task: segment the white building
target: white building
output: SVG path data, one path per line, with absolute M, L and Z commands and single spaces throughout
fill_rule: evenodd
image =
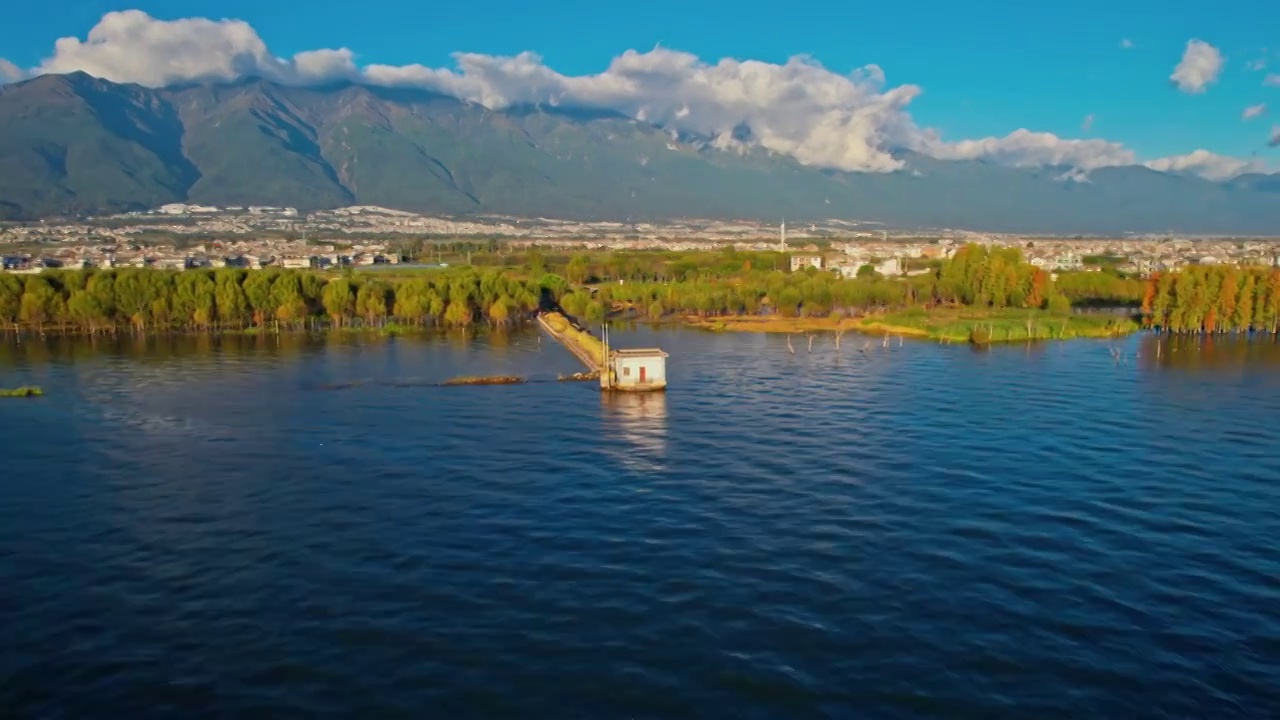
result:
M 880 274 L 887 277 L 902 275 L 903 269 L 902 262 L 897 258 L 890 258 L 880 262 L 874 266 L 875 271 Z
M 791 270 L 794 272 L 808 267 L 812 267 L 818 269 L 822 269 L 824 265 L 824 258 L 819 255 L 793 255 L 790 259 Z
M 171 203 L 160 206 L 156 212 L 168 215 L 179 215 L 197 213 L 216 213 L 220 210 L 216 207 L 208 206 L 192 205 L 181 203 Z
M 837 272 L 845 279 L 850 279 L 856 277 L 859 270 L 869 264 L 875 272 L 887 277 L 895 277 L 901 275 L 904 269 L 901 260 L 897 258 L 892 258 L 875 262 L 862 258 L 854 258 L 833 268 Z
M 629 349 L 612 351 L 612 372 L 602 373 L 602 385 L 610 389 L 629 391 L 642 391 L 661 390 L 666 388 L 665 363 L 668 354 L 657 348 Z
M 1053 269 L 1057 271 L 1070 271 L 1082 269 L 1083 265 L 1081 258 L 1073 253 L 1066 253 L 1057 257 L 1053 263 Z
M 281 261 L 282 267 L 292 269 L 304 269 L 313 267 L 315 263 L 315 259 L 310 256 L 285 256 Z

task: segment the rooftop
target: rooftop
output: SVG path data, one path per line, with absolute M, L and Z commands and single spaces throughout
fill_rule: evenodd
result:
M 616 355 L 623 357 L 670 357 L 667 353 L 658 348 L 634 348 L 630 349 L 623 349 L 614 351 Z

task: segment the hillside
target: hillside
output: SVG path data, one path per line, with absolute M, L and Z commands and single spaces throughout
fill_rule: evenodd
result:
M 1004 231 L 1079 233 L 1163 231 L 1280 234 L 1280 178 L 1253 174 L 1222 183 L 1135 167 L 1099 169 L 1084 183 L 1061 179 L 1070 168 L 1016 169 L 980 161 L 945 162 L 905 152 L 906 169 L 886 174 L 827 172 L 759 151 L 742 155 L 716 150 L 697 138 L 673 139 L 662 129 L 617 115 L 576 109 L 520 108 L 499 112 L 432 93 L 344 84 L 315 88 L 285 87 L 258 80 L 219 86 L 190 86 L 156 90 L 113 83 L 80 74 L 44 76 L 0 89 L 0 217 L 11 219 L 51 215 L 140 210 L 179 201 L 218 205 L 286 205 L 308 210 L 362 203 L 435 214 L 495 213 L 575 219 L 666 219 L 671 217 L 840 218 L 881 221 L 897 227 L 958 227 Z

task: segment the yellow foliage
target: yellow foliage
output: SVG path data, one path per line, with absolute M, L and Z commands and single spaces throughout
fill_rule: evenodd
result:
M 576 344 L 598 362 L 603 358 L 603 344 L 599 339 L 589 333 L 579 330 L 571 324 L 564 315 L 554 312 L 544 314 L 545 321 L 554 332 L 564 338 L 566 342 L 571 342 Z

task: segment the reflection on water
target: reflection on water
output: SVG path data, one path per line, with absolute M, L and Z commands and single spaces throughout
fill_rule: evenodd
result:
M 636 470 L 656 471 L 663 470 L 667 445 L 667 396 L 665 392 L 600 392 L 600 400 L 604 418 L 605 432 L 615 435 L 628 443 L 634 451 L 629 458 L 624 455 L 620 459 Z
M 1192 371 L 1217 371 L 1280 366 L 1280 345 L 1275 336 L 1259 334 L 1249 337 L 1236 335 L 1180 336 L 1145 334 L 1140 340 L 1136 358 L 1142 367 Z

